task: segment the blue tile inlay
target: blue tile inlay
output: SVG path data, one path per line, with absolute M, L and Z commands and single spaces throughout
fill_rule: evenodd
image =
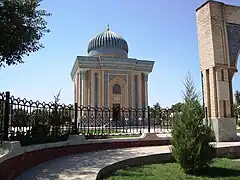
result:
M 237 24 L 227 23 L 227 34 L 228 38 L 229 54 L 230 62 L 230 66 L 235 67 L 236 63 L 236 62 L 238 59 L 238 57 L 240 49 L 240 24 Z

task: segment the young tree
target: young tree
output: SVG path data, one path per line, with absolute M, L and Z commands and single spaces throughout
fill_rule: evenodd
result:
M 23 59 L 22 59 L 24 55 L 28 55 L 33 52 L 35 52 L 44 47 L 40 42 L 40 40 L 45 34 L 49 32 L 49 30 L 47 27 L 47 23 L 44 18 L 51 15 L 44 10 L 39 8 L 41 0 L 0 0 L 0 67 L 7 65 L 12 65 L 20 63 L 24 63 Z
M 198 171 L 208 166 L 211 161 L 214 157 L 215 153 L 215 148 L 209 143 L 215 140 L 213 132 L 210 126 L 204 124 L 203 122 L 204 114 L 201 105 L 199 101 L 199 94 L 196 90 L 194 82 L 192 77 L 189 71 L 184 82 L 185 90 L 183 94 L 184 96 L 184 104 L 182 108 L 182 113 L 175 116 L 173 124 L 172 137 L 172 151 L 173 155 L 176 160 L 181 166 L 181 167 L 186 173 L 190 173 L 194 174 Z

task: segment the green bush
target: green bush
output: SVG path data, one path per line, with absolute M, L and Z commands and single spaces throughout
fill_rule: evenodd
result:
M 180 115 L 179 113 L 174 117 L 172 135 L 172 152 L 174 157 L 181 167 L 186 173 L 195 174 L 200 171 L 204 168 L 208 167 L 215 155 L 215 148 L 209 143 L 215 141 L 215 137 L 213 132 L 210 126 L 204 124 L 203 122 L 204 114 L 202 108 L 199 102 L 197 93 L 196 93 L 194 84 L 191 78 L 190 74 L 188 74 L 185 85 L 186 90 L 184 94 L 185 98 L 185 102 L 183 106 L 182 112 Z

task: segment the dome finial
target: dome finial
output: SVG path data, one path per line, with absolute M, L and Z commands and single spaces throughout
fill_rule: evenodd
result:
M 109 31 L 110 29 L 109 24 L 107 24 L 107 26 L 106 30 Z

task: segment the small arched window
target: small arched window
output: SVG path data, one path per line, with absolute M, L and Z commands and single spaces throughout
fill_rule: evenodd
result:
M 121 86 L 119 84 L 115 84 L 112 89 L 113 94 L 121 94 Z

